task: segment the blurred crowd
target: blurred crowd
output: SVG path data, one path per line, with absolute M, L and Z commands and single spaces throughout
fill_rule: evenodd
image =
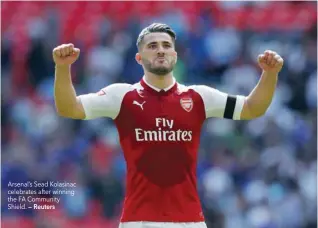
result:
M 277 51 L 285 60 L 273 101 L 267 112 L 263 117 L 250 121 L 235 121 L 220 119 L 208 119 L 203 128 L 197 171 L 199 192 L 207 223 L 209 228 L 317 228 L 317 178 L 317 9 L 316 2 L 107 2 L 2 2 L 1 77 L 2 179 L 2 222 L 8 227 L 114 227 L 118 224 L 125 190 L 125 161 L 119 144 L 117 130 L 110 119 L 98 119 L 90 121 L 78 121 L 61 118 L 55 113 L 53 90 L 54 79 L 53 48 L 63 43 L 72 43 L 81 49 L 81 57 L 72 67 L 72 77 L 77 94 L 96 92 L 107 85 L 118 82 L 135 83 L 142 77 L 142 69 L 134 60 L 137 36 L 143 27 L 155 22 L 168 23 L 177 33 L 176 47 L 179 59 L 174 71 L 175 78 L 182 84 L 206 84 L 227 93 L 248 95 L 259 79 L 261 72 L 257 64 L 257 56 L 267 49 Z M 57 209 L 52 211 L 7 210 L 7 182 L 25 182 L 29 180 L 59 180 L 77 183 L 75 196 L 64 195 Z

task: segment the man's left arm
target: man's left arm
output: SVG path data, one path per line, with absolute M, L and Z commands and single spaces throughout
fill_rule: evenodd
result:
M 262 116 L 266 111 L 271 103 L 276 87 L 277 82 L 278 78 L 278 74 L 282 68 L 283 64 L 283 58 L 275 52 L 268 50 L 262 54 L 258 56 L 258 63 L 263 71 L 260 79 L 258 83 L 249 95 L 245 99 L 243 107 L 241 114 L 240 119 L 245 120 L 253 119 Z

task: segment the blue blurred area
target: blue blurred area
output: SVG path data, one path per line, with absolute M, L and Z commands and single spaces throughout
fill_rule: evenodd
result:
M 117 130 L 110 119 L 99 119 L 91 121 L 78 121 L 61 118 L 55 112 L 53 95 L 54 67 L 52 60 L 52 51 L 54 47 L 63 43 L 73 43 L 81 49 L 81 57 L 72 67 L 73 82 L 78 94 L 96 92 L 107 85 L 118 82 L 136 83 L 143 76 L 142 68 L 133 60 L 137 51 L 135 43 L 139 32 L 147 25 L 153 22 L 166 22 L 177 32 L 178 62 L 174 72 L 178 82 L 186 84 L 206 84 L 227 93 L 247 95 L 255 86 L 261 73 L 256 61 L 258 55 L 267 49 L 277 51 L 285 60 L 274 99 L 265 116 L 251 121 L 234 121 L 219 119 L 208 119 L 203 128 L 198 164 L 198 187 L 208 227 L 225 228 L 308 228 L 317 227 L 317 208 L 316 204 L 317 184 L 317 42 L 317 11 L 316 2 L 132 2 L 3 2 L 2 7 L 1 71 L 2 87 L 1 93 L 2 123 L 2 212 L 4 227 L 115 227 L 120 215 L 125 189 L 125 161 L 119 144 Z M 78 183 L 75 197 L 64 195 L 59 208 L 53 211 L 39 212 L 29 210 L 19 211 L 8 210 L 7 205 L 8 182 L 25 182 L 29 180 L 65 180 Z

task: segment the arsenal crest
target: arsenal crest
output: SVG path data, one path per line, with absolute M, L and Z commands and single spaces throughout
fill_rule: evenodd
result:
M 181 98 L 180 101 L 180 103 L 182 107 L 185 111 L 190 112 L 192 110 L 193 106 L 193 102 L 192 98 Z

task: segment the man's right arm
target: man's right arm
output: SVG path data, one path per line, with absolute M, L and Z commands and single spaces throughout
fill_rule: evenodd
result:
M 54 96 L 57 113 L 61 116 L 74 119 L 93 119 L 101 117 L 108 117 L 115 119 L 119 113 L 122 101 L 127 92 L 133 89 L 132 85 L 128 84 L 120 83 L 110 85 L 102 89 L 97 93 L 91 93 L 77 96 L 71 78 L 71 66 L 78 58 L 80 50 L 76 48 L 75 49 L 73 44 L 66 44 L 56 47 L 53 51 L 53 58 L 56 65 L 55 69 L 55 73 Z
M 63 44 L 53 49 L 53 59 L 55 63 L 55 75 L 54 92 L 54 96 L 56 108 L 58 114 L 64 117 L 75 119 L 85 119 L 85 114 L 84 109 L 80 100 L 77 96 L 71 80 L 71 65 L 78 59 L 80 52 L 79 48 L 75 48 L 73 44 Z
M 54 94 L 55 102 L 57 113 L 61 116 L 68 118 L 77 119 L 85 119 L 85 112 L 82 104 L 80 100 L 76 95 L 76 92 L 72 83 L 70 71 L 71 71 L 71 66 L 68 65 L 64 66 L 65 65 L 59 66 L 57 65 L 55 68 L 55 73 Z

